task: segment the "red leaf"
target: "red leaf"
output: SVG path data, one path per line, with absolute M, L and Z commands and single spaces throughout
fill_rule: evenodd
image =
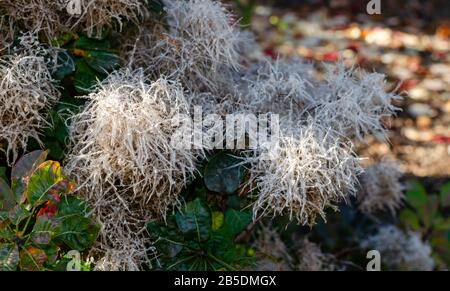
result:
M 327 52 L 329 53 L 325 53 L 322 58 L 323 61 L 331 62 L 335 62 L 338 61 L 339 57 L 339 54 L 336 52 Z

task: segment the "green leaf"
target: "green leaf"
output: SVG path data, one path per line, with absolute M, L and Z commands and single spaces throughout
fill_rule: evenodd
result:
M 63 78 L 71 74 L 75 71 L 75 65 L 73 60 L 69 53 L 65 50 L 59 50 L 57 56 L 57 60 L 56 69 L 52 74 L 55 79 L 60 80 L 65 79 Z
M 100 73 L 106 73 L 115 69 L 119 67 L 120 63 L 120 58 L 116 55 L 115 54 L 102 51 L 88 51 L 87 55 L 84 59 L 89 66 L 96 71 Z
M 39 166 L 34 172 L 31 176 L 28 183 L 27 192 L 27 196 L 28 202 L 34 206 L 37 206 L 47 201 L 53 200 L 51 196 L 53 194 L 67 193 L 71 187 L 70 182 L 64 178 L 64 177 L 61 173 L 60 163 L 53 161 L 46 161 Z
M 16 244 L 11 243 L 9 244 L 0 244 L 0 271 L 15 271 L 17 268 L 19 261 L 19 252 L 18 248 Z
M 12 189 L 16 196 L 17 203 L 22 203 L 25 198 L 26 187 L 29 177 L 38 167 L 38 166 L 44 162 L 47 156 L 47 151 L 38 150 L 25 155 L 16 163 L 12 169 L 11 176 Z
M 445 219 L 441 216 L 439 216 L 435 218 L 433 222 L 433 228 L 439 231 L 450 231 L 450 217 L 449 217 Z
M 111 47 L 110 42 L 106 39 L 94 39 L 83 36 L 76 40 L 73 46 L 76 48 L 86 50 L 107 50 L 111 49 Z
M 18 225 L 25 219 L 27 219 L 31 214 L 28 210 L 27 211 L 23 205 L 16 205 L 14 208 L 9 211 L 9 217 L 8 217 L 12 224 L 17 226 Z
M 209 236 L 211 228 L 211 216 L 209 210 L 199 198 L 187 203 L 183 210 L 176 213 L 176 220 L 178 227 L 185 236 L 185 237 L 196 238 L 200 242 L 207 240 Z
M 42 270 L 44 262 L 47 261 L 48 258 L 45 252 L 41 249 L 31 246 L 30 246 L 25 249 L 20 250 L 20 267 L 22 271 L 38 271 Z
M 60 226 L 56 230 L 55 239 L 59 240 L 65 243 L 71 249 L 80 251 L 84 250 L 92 245 L 96 239 L 98 234 L 99 227 L 91 221 L 91 219 L 81 216 L 77 216 L 73 215 L 69 216 L 62 220 Z
M 424 224 L 425 227 L 427 228 L 432 226 L 432 221 L 438 216 L 439 198 L 435 195 L 430 195 L 426 204 L 423 213 L 423 217 L 422 217 Z
M 81 251 L 91 246 L 96 239 L 98 234 L 99 228 L 90 218 L 86 217 L 88 210 L 85 202 L 75 197 L 66 196 L 58 203 L 57 213 L 55 217 L 61 222 L 55 231 L 55 237 L 63 242 L 72 249 Z
M 50 45 L 56 47 L 61 47 L 68 43 L 68 42 L 72 40 L 73 36 L 70 34 L 65 33 L 67 34 L 62 34 L 55 38 L 50 41 Z
M 234 209 L 239 210 L 243 208 L 242 206 L 242 202 L 243 202 L 241 198 L 237 195 L 229 195 L 227 201 L 227 206 Z
M 166 223 L 155 221 L 149 222 L 147 225 L 147 230 L 151 238 L 154 239 L 164 238 L 178 242 L 182 242 L 184 239 L 183 235 L 180 230 L 179 230 L 174 215 L 167 217 Z
M 147 224 L 147 231 L 150 237 L 154 242 L 154 244 L 158 249 L 162 256 L 168 256 L 169 258 L 173 258 L 181 252 L 183 248 L 184 239 L 183 235 L 177 226 L 174 214 L 166 218 L 166 223 L 157 221 L 152 221 Z
M 76 90 L 80 93 L 89 93 L 94 89 L 98 82 L 98 77 L 94 70 L 92 70 L 90 66 L 83 60 L 78 60 L 75 64 L 76 67 L 76 71 L 74 75 L 74 85 Z
M 60 249 L 57 245 L 51 242 L 52 243 L 46 244 L 48 245 L 41 246 L 42 249 L 45 253 L 47 257 L 47 259 L 46 263 L 49 264 L 55 264 L 58 258 L 59 253 Z
M 440 199 L 440 203 L 442 207 L 450 207 L 450 182 L 448 182 L 441 187 L 440 192 L 440 196 L 439 194 Z
M 423 215 L 426 203 L 427 203 L 427 194 L 425 189 L 423 185 L 417 181 L 413 181 L 410 187 L 406 193 L 406 197 L 408 202 L 421 214 L 419 215 Z
M 226 194 L 232 194 L 238 189 L 245 172 L 243 165 L 239 164 L 243 161 L 239 159 L 226 152 L 220 152 L 210 159 L 208 163 L 205 168 L 204 177 L 205 184 L 208 189 L 215 192 Z
M 0 224 L 0 240 L 11 240 L 14 236 L 16 234 L 7 227 L 2 227 Z
M 252 213 L 249 211 L 240 211 L 233 209 L 228 209 L 225 213 L 224 224 L 222 229 L 228 233 L 232 238 L 232 239 L 244 230 L 247 226 L 249 224 L 252 222 Z
M 8 178 L 6 174 L 6 169 L 7 171 L 6 167 L 0 167 L 0 179 L 2 179 L 6 182 L 8 183 Z
M 164 12 L 164 4 L 162 0 L 151 0 L 147 1 L 147 3 L 148 9 L 154 12 L 159 14 Z
M 56 219 L 48 217 L 47 215 L 42 215 L 37 218 L 31 234 L 31 238 L 34 243 L 38 245 L 45 245 L 49 244 L 51 240 L 54 235 L 56 227 L 60 224 L 58 222 Z
M 413 230 L 419 230 L 420 228 L 420 223 L 416 213 L 408 209 L 404 209 L 400 214 L 399 218 L 402 224 L 409 227 Z
M 16 204 L 16 198 L 13 192 L 10 188 L 8 184 L 2 179 L 0 177 L 0 211 L 8 211 L 12 209 Z
M 55 141 L 46 141 L 45 143 L 46 147 L 49 151 L 49 158 L 59 160 L 63 159 L 64 155 L 64 151 L 62 147 L 59 142 Z
M 212 211 L 212 229 L 213 231 L 217 230 L 222 227 L 222 226 L 224 222 L 224 215 L 223 213 L 218 211 L 214 211 L 213 213 Z
M 76 215 L 86 216 L 89 211 L 88 207 L 85 201 L 73 196 L 64 196 L 58 205 L 56 217 L 61 218 L 63 219 L 73 215 L 78 216 Z
M 7 221 L 9 218 L 9 213 L 6 211 L 0 211 L 0 227 L 4 227 L 2 226 L 7 223 Z

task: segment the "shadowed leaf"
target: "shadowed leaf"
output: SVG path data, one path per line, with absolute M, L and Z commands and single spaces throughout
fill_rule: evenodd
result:
M 19 251 L 17 245 L 10 243 L 12 244 L 0 244 L 0 271 L 15 271 L 18 265 L 19 261 Z
M 12 169 L 11 174 L 11 179 L 12 189 L 16 196 L 16 200 L 18 203 L 22 203 L 25 196 L 23 195 L 30 175 L 34 172 L 37 167 L 44 162 L 47 156 L 47 152 L 45 151 L 38 150 L 25 155 L 16 163 Z

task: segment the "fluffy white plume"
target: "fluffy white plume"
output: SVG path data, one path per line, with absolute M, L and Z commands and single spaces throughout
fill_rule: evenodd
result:
M 79 0 L 75 1 L 69 0 L 0 0 L 0 9 L 4 10 L 9 19 L 10 24 L 14 26 L 18 25 L 30 31 L 38 33 L 42 32 L 47 38 L 51 39 L 58 36 L 61 32 L 67 32 L 72 29 L 79 28 L 91 37 L 100 37 L 105 29 L 115 27 L 121 29 L 125 21 L 132 21 L 137 23 L 146 15 L 146 10 L 143 1 L 139 0 Z
M 402 98 L 394 93 L 386 93 L 386 87 L 385 76 L 377 73 L 368 73 L 362 70 L 350 69 L 347 70 L 341 62 L 336 65 L 329 65 L 325 66 L 325 81 L 314 86 L 315 90 L 313 92 L 316 119 L 325 125 L 330 126 L 345 136 L 363 141 L 366 135 L 372 134 L 381 139 L 386 138 L 386 131 L 383 125 L 383 118 L 393 116 L 398 109 L 391 103 Z
M 400 207 L 404 196 L 403 191 L 404 187 L 399 180 L 401 178 L 402 174 L 398 166 L 392 162 L 382 162 L 377 164 L 369 166 L 361 177 L 361 182 L 362 190 L 358 197 L 359 206 L 358 207 L 361 211 L 368 214 L 372 214 L 378 211 L 389 210 L 393 213 L 395 213 L 396 209 Z
M 103 262 L 103 266 L 118 266 L 122 269 L 134 269 L 144 259 L 141 255 L 146 254 L 145 227 L 150 218 L 165 217 L 166 213 L 178 204 L 180 191 L 196 170 L 196 154 L 192 150 L 173 146 L 171 140 L 178 127 L 174 119 L 180 114 L 188 114 L 188 105 L 181 88 L 178 84 L 162 78 L 148 84 L 143 72 L 139 70 L 113 73 L 95 92 L 87 96 L 88 102 L 83 111 L 73 117 L 70 128 L 70 151 L 67 157 L 66 172 L 75 178 L 80 186 L 80 192 L 90 203 L 98 220 L 102 226 L 100 248 L 107 255 L 124 261 L 111 263 Z M 116 252 L 129 254 L 121 256 L 113 256 Z
M 179 79 L 186 88 L 191 91 L 221 91 L 239 67 L 239 56 L 238 51 L 241 40 L 239 38 L 240 32 L 238 27 L 232 21 L 232 17 L 220 2 L 209 0 L 172 0 L 164 2 L 167 15 L 168 31 L 149 35 L 148 31 L 154 31 L 153 26 L 143 30 L 136 44 L 131 57 L 135 65 L 146 68 L 149 74 L 156 78 L 162 74 L 172 78 Z
M 242 79 L 242 83 L 238 94 L 242 95 L 240 103 L 249 105 L 251 111 L 266 113 L 270 112 L 288 117 L 292 120 L 300 120 L 310 104 L 313 102 L 313 97 L 310 93 L 311 90 L 312 66 L 302 62 L 298 59 L 282 60 L 279 59 L 275 61 L 265 59 L 251 66 L 246 72 Z
M 421 237 L 420 233 L 412 232 L 411 231 L 405 232 L 392 225 L 389 225 L 379 228 L 377 233 L 361 241 L 360 246 L 365 249 L 372 249 L 380 251 L 382 262 L 389 268 L 416 271 L 430 271 L 434 269 L 435 263 L 431 256 L 431 248 L 428 242 L 424 242 Z
M 251 164 L 249 186 L 258 190 L 253 208 L 255 218 L 264 215 L 287 215 L 291 220 L 295 220 L 301 224 L 314 225 L 317 215 L 325 217 L 324 209 L 346 199 L 351 194 L 356 192 L 357 176 L 361 171 L 359 160 L 354 153 L 350 144 L 316 124 L 312 122 L 307 125 L 298 125 L 294 135 L 281 134 L 278 144 L 272 144 L 259 152 L 247 161 Z
M 41 143 L 39 136 L 40 129 L 48 125 L 45 119 L 45 112 L 59 97 L 59 91 L 55 88 L 49 69 L 50 64 L 47 58 L 51 55 L 50 51 L 38 43 L 35 37 L 31 34 L 26 34 L 19 38 L 20 44 L 16 49 L 16 53 L 1 57 L 0 64 L 0 143 L 6 153 L 8 164 L 10 165 L 14 164 L 18 156 L 19 150 L 26 150 L 27 145 L 29 138 L 34 138 L 37 142 Z
M 296 252 L 298 259 L 298 263 L 295 270 L 302 271 L 332 271 L 339 270 L 339 268 L 336 264 L 336 258 L 331 254 L 323 253 L 319 245 L 315 243 L 310 241 L 306 237 L 296 247 Z

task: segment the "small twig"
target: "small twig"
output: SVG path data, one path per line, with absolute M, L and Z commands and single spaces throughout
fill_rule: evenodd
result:
M 248 237 L 257 224 L 259 223 L 260 219 L 261 218 L 257 218 L 257 219 L 253 221 L 249 224 L 247 226 L 241 233 L 237 235 L 234 241 L 234 243 L 238 244 L 245 241 Z

